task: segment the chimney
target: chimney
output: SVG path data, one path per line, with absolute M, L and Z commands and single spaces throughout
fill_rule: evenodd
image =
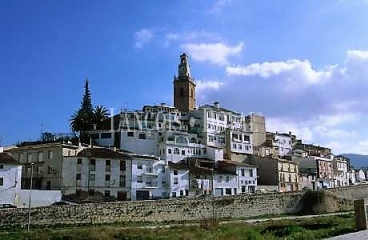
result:
M 214 102 L 214 104 L 215 108 L 219 109 L 220 107 L 220 103 L 218 101 Z
M 4 147 L 0 147 L 0 152 L 1 154 L 4 150 Z

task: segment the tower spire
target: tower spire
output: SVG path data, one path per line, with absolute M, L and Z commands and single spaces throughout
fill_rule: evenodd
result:
M 196 106 L 195 93 L 195 88 L 196 86 L 192 77 L 191 76 L 188 58 L 188 56 L 184 53 L 180 55 L 180 62 L 178 65 L 178 77 L 174 76 L 174 106 L 181 111 L 189 111 L 194 110 Z

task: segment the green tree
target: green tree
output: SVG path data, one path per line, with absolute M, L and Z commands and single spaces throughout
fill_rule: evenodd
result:
M 70 126 L 73 132 L 79 133 L 80 140 L 85 143 L 89 142 L 88 131 L 94 130 L 94 126 L 97 129 L 105 129 L 107 125 L 109 117 L 108 112 L 106 108 L 102 106 L 98 106 L 93 108 L 90 90 L 89 89 L 89 85 L 87 77 L 84 88 L 84 93 L 80 109 L 73 113 L 70 119 Z
M 96 129 L 106 129 L 109 127 L 108 122 L 109 116 L 108 111 L 104 106 L 100 105 L 94 108 L 93 115 L 93 124 L 97 125 L 96 126 Z

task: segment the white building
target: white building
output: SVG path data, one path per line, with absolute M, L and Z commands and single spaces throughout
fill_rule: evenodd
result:
M 347 172 L 347 176 L 349 185 L 356 185 L 356 173 L 354 169 L 352 168 Z
M 122 201 L 129 200 L 142 200 L 166 197 L 167 182 L 166 171 L 166 165 L 164 161 L 152 156 L 118 152 L 111 149 L 96 147 L 94 148 L 86 148 L 78 152 L 76 156 L 64 157 L 63 161 L 62 182 L 62 189 L 63 195 L 67 198 L 82 200 L 96 201 L 107 200 L 105 201 L 114 200 Z
M 164 198 L 167 197 L 168 179 L 168 173 L 167 165 L 165 161 L 153 156 L 141 155 L 135 154 L 131 154 L 132 160 L 131 170 L 132 174 L 131 181 L 131 200 L 143 200 Z
M 366 181 L 366 176 L 363 170 L 362 169 L 358 169 L 360 170 L 356 171 L 356 181 L 359 182 Z
M 335 185 L 336 187 L 347 186 L 349 185 L 348 170 L 348 165 L 349 160 L 345 157 L 340 155 L 341 156 L 335 156 L 333 161 L 335 178 Z
M 168 197 L 173 198 L 180 197 L 189 196 L 189 184 L 190 178 L 189 167 L 187 164 L 181 163 L 175 163 L 169 162 L 169 166 L 168 173 L 169 177 L 168 186 Z
M 270 134 L 273 141 L 273 145 L 274 149 L 278 154 L 278 156 L 284 157 L 283 156 L 291 155 L 292 153 L 292 137 L 291 133 L 287 134 L 285 133 L 281 133 L 275 132 L 277 133 L 267 133 L 269 136 Z
M 21 183 L 22 167 L 20 163 L 6 153 L 0 152 L 0 204 L 5 203 L 14 205 L 18 205 L 19 200 L 19 196 L 21 188 Z
M 112 199 L 123 200 L 127 200 L 131 198 L 130 193 L 131 165 L 131 158 L 129 155 L 120 153 L 106 148 L 85 148 L 77 153 L 75 156 L 68 156 L 63 158 L 62 165 L 62 184 L 61 189 L 64 197 L 79 200 L 108 200 Z
M 170 197 L 180 197 L 192 195 L 210 195 L 219 196 L 234 195 L 244 193 L 254 193 L 257 185 L 257 174 L 256 167 L 252 165 L 244 164 L 232 161 L 219 161 L 215 162 L 209 159 L 203 158 L 195 158 L 193 157 L 177 163 L 169 162 L 170 174 Z
M 234 194 L 247 193 L 255 193 L 257 185 L 257 170 L 256 166 L 253 165 L 226 160 L 227 161 L 219 161 L 218 164 L 218 168 L 223 170 L 227 172 L 230 172 L 235 173 L 236 177 L 236 191 L 234 187 Z

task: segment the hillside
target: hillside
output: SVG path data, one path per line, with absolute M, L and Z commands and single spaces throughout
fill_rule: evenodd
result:
M 344 156 L 348 157 L 351 161 L 351 165 L 355 167 L 353 168 L 359 168 L 363 167 L 368 166 L 368 155 L 354 154 L 341 154 Z

